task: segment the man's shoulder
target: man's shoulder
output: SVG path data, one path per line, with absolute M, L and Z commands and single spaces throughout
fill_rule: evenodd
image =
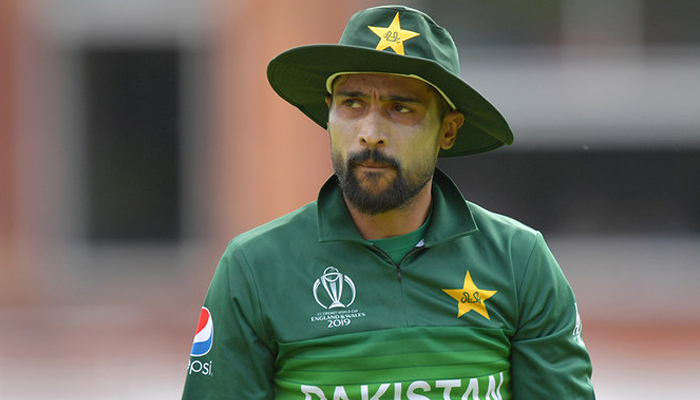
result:
M 529 236 L 534 236 L 539 233 L 537 230 L 522 222 L 516 219 L 490 210 L 484 207 L 466 200 L 468 207 L 481 233 L 493 235 L 512 235 L 517 234 Z
M 300 208 L 293 211 L 238 235 L 230 242 L 229 248 L 234 247 L 242 247 L 255 246 L 262 243 L 268 245 L 298 240 L 302 237 L 307 237 L 310 235 L 317 237 L 318 233 L 317 226 L 317 202 L 313 201 Z

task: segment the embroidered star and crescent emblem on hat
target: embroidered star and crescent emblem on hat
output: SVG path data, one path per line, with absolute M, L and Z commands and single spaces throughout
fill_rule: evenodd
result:
M 369 26 L 367 27 L 381 39 L 375 49 L 381 51 L 390 48 L 396 53 L 401 55 L 405 55 L 403 43 L 405 41 L 415 37 L 420 36 L 420 33 L 402 29 L 400 25 L 399 13 L 397 12 L 389 27 L 381 27 Z
M 443 291 L 458 301 L 458 311 L 457 318 L 473 310 L 486 318 L 490 320 L 485 301 L 497 293 L 495 290 L 486 290 L 478 288 L 473 281 L 469 271 L 467 271 L 462 288 L 460 289 L 443 289 Z

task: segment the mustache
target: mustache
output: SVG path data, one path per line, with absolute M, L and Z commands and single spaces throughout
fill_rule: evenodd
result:
M 375 163 L 384 164 L 388 165 L 396 169 L 400 169 L 400 163 L 395 159 L 384 154 L 380 151 L 373 149 L 366 149 L 359 153 L 355 153 L 349 156 L 347 162 L 349 166 L 354 166 L 364 162 L 370 161 Z

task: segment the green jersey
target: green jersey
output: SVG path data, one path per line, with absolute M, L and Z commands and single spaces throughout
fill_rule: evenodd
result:
M 432 188 L 432 214 L 423 239 L 398 262 L 360 235 L 350 216 L 334 177 L 321 188 L 319 199 L 290 214 L 236 237 L 228 246 L 212 279 L 194 340 L 183 399 L 383 400 L 466 399 L 530 400 L 553 399 L 594 399 L 590 361 L 584 344 L 574 294 L 539 232 L 468 202 L 447 176 L 437 169 Z

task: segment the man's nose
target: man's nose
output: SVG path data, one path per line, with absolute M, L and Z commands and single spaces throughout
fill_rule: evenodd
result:
M 371 110 L 362 120 L 361 123 L 360 132 L 358 136 L 358 139 L 361 145 L 366 147 L 373 148 L 385 146 L 387 141 L 386 132 L 386 127 L 379 112 L 375 110 Z

